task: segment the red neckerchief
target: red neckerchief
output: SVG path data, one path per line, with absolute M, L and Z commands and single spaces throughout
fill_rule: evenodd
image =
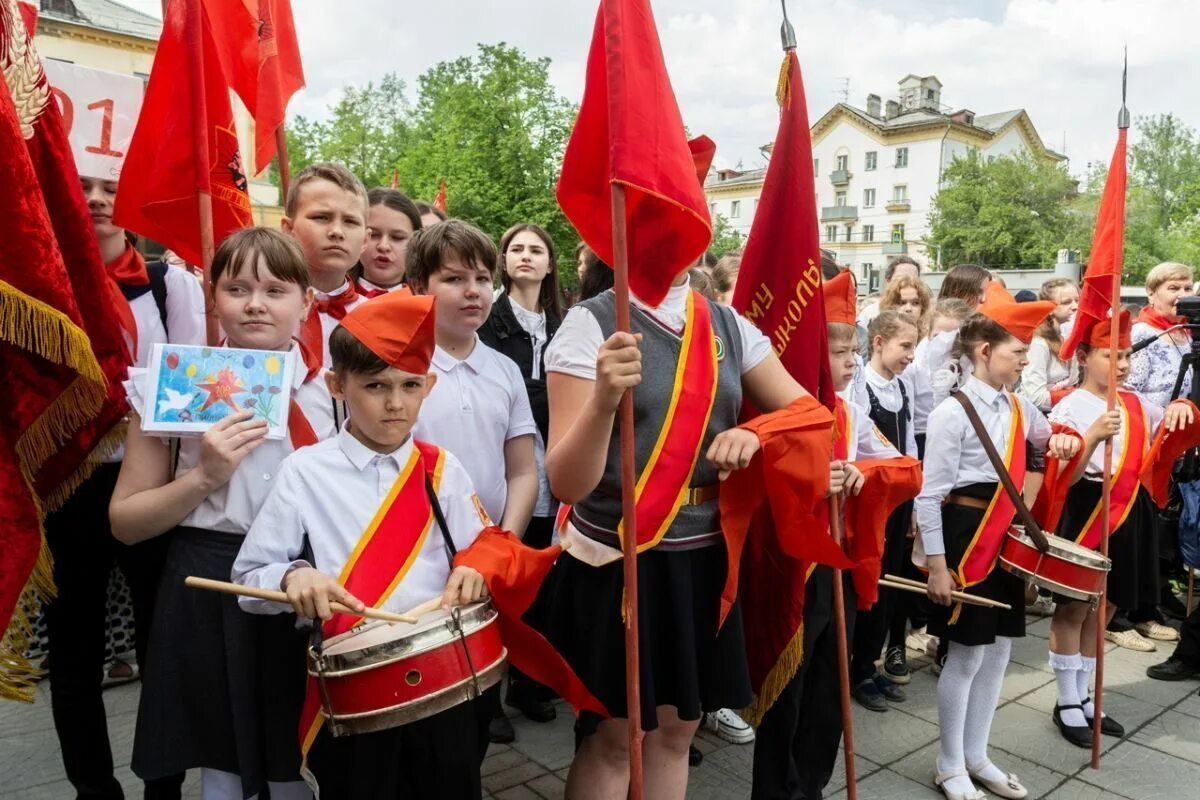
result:
M 123 253 L 111 262 L 105 264 L 107 274 L 117 285 L 113 287 L 114 299 L 114 310 L 121 326 L 130 339 L 132 357 L 136 360 L 138 347 L 138 333 L 136 321 L 129 302 L 124 296 L 120 288 L 122 285 L 135 286 L 145 286 L 149 284 L 149 277 L 144 258 L 132 245 L 127 245 Z
M 402 283 L 397 286 L 389 287 L 382 287 L 372 283 L 363 277 L 360 276 L 355 283 L 355 287 L 358 293 L 368 299 L 373 299 L 393 291 L 402 291 L 407 287 Z
M 302 447 L 317 443 L 318 437 L 303 412 L 293 393 L 290 402 L 288 421 L 289 438 L 295 451 Z M 298 345 L 306 373 L 303 383 L 306 384 L 314 379 L 320 372 L 322 367 L 321 358 L 317 356 L 299 339 L 294 339 Z
M 1159 331 L 1164 331 L 1183 322 L 1183 318 L 1178 316 L 1165 316 L 1151 305 L 1143 307 L 1138 317 L 1138 321 L 1149 325 Z
M 338 294 L 326 297 L 317 297 L 307 318 L 301 323 L 300 336 L 302 344 L 314 354 L 318 364 L 323 363 L 324 353 L 324 338 L 320 318 L 320 314 L 326 314 L 339 321 L 345 317 L 349 310 L 349 306 L 359 299 L 361 295 L 356 290 L 353 282 L 347 279 L 345 289 Z

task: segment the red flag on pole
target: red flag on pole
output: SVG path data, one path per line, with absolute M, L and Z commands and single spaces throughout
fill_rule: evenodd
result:
M 1109 320 L 1114 303 L 1114 284 L 1118 285 L 1123 263 L 1123 239 L 1127 168 L 1126 146 L 1127 130 L 1122 128 L 1112 157 L 1098 213 L 1091 254 L 1085 272 L 1076 320 L 1060 351 L 1062 359 L 1073 357 L 1077 346 L 1092 326 L 1088 321 Z
M 398 169 L 394 168 L 390 186 L 390 188 L 394 189 L 398 189 Z
M 229 233 L 253 224 L 244 169 L 235 130 L 228 85 L 220 64 L 209 23 L 203 23 L 200 65 L 192 65 L 189 52 L 189 29 L 188 2 L 170 2 L 143 105 L 120 179 L 114 214 L 114 223 L 148 237 L 174 251 L 188 263 L 203 264 L 200 230 L 200 191 L 211 192 L 213 241 L 218 244 Z M 181 79 L 197 67 L 203 71 L 203 113 L 196 113 L 186 93 L 180 91 Z M 207 173 L 197 173 L 194 156 L 195 131 L 207 130 L 209 161 Z
M 295 32 L 290 0 L 203 0 L 218 56 L 230 86 L 238 95 L 255 121 L 254 169 L 259 172 L 269 164 L 276 151 L 276 131 L 284 123 L 287 105 L 293 93 L 306 86 Z
M 434 208 L 446 213 L 447 209 L 447 204 L 446 183 L 443 179 L 440 184 L 439 190 L 432 204 Z
M 711 239 L 711 223 L 703 191 L 696 179 L 695 164 L 667 72 L 648 0 L 603 0 L 597 17 L 587 65 L 584 98 L 567 148 L 557 192 L 560 206 L 588 246 L 606 263 L 615 264 L 610 193 L 613 183 L 625 186 L 631 290 L 652 306 L 662 302 L 673 278 L 704 252 Z

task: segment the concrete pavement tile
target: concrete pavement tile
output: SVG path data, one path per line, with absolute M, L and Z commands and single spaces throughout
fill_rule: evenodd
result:
M 1109 789 L 1103 789 L 1083 782 L 1077 779 L 1071 779 L 1045 796 L 1045 800 L 1122 800 L 1122 796 Z M 1126 797 L 1124 800 L 1132 800 Z
M 854 735 L 855 751 L 876 764 L 887 765 L 930 743 L 937 738 L 937 726 L 900 709 L 908 703 L 891 706 L 887 713 L 872 712 L 854 705 Z
M 523 764 L 528 763 L 529 759 L 524 753 L 511 749 L 506 751 L 493 754 L 491 752 L 485 757 L 481 769 L 481 775 L 486 776 Z
M 690 770 L 686 799 L 691 800 L 742 800 L 750 796 L 751 784 L 750 775 L 735 775 L 709 763 L 707 757 L 700 767 Z
M 1035 763 L 1053 764 L 1055 771 L 1070 775 L 1089 761 L 1089 751 L 1072 746 L 1064 740 L 1054 726 L 1048 710 L 1036 710 L 1017 703 L 1011 703 L 998 709 L 994 717 L 989 743 L 990 747 L 1010 753 Z
M 693 745 L 702 753 L 706 755 L 716 750 L 733 745 L 718 736 L 713 732 L 702 727 L 698 730 L 696 735 L 693 740 Z
M 942 796 L 930 783 L 916 782 L 889 769 L 882 769 L 858 782 L 858 800 L 933 800 Z M 829 795 L 829 800 L 845 800 L 847 790 L 843 789 Z
M 1011 661 L 1006 671 L 1001 693 L 1001 700 L 1007 702 L 1034 691 L 1049 684 L 1053 684 L 1055 679 L 1052 671 L 1044 664 L 1040 667 L 1035 667 Z
M 0 739 L 11 736 L 23 736 L 40 735 L 47 730 L 50 740 L 54 741 L 53 721 L 48 696 L 43 697 L 41 692 L 36 692 L 34 703 L 28 703 L 6 700 L 0 708 Z
M 1041 797 L 1064 781 L 1068 776 L 1059 773 L 1046 766 L 992 747 L 988 756 L 1000 769 L 1017 775 L 1032 797 Z M 937 743 L 933 743 L 903 759 L 891 765 L 889 769 L 916 782 L 932 786 L 932 781 L 938 749 Z
M 1148 678 L 1145 673 L 1146 668 L 1163 660 L 1162 653 L 1135 653 L 1130 651 L 1120 650 L 1115 654 L 1106 655 L 1105 672 L 1105 690 L 1117 692 L 1165 707 L 1173 706 L 1190 693 L 1195 693 L 1196 683 L 1189 681 L 1180 681 L 1176 682 L 1158 681 Z
M 907 700 L 898 709 L 937 725 L 937 678 L 930 670 L 926 669 L 915 672 L 912 676 L 910 683 L 901 687 L 907 696 Z
M 1194 795 L 1196 786 L 1200 784 L 1200 765 L 1156 751 L 1132 742 L 1123 742 L 1106 756 L 1100 770 L 1083 769 L 1076 777 L 1085 782 L 1136 800 L 1150 800 L 1154 798 L 1176 798 Z
M 827 788 L 827 792 L 834 792 L 846 786 L 846 778 L 844 760 L 844 750 L 840 749 Z M 856 752 L 855 757 L 855 768 L 857 780 L 861 782 L 875 772 L 881 769 L 879 765 Z
M 1049 634 L 1050 617 L 1040 617 L 1032 615 L 1026 615 L 1026 632 L 1027 636 L 1033 636 L 1048 640 Z
M 525 762 L 484 776 L 482 781 L 484 789 L 496 796 L 504 790 L 527 782 L 547 773 L 540 765 L 526 760 Z
M 1151 721 L 1133 736 L 1133 741 L 1137 743 L 1195 763 L 1200 765 L 1200 721 L 1193 717 L 1172 710 L 1168 710 Z
M 1113 691 L 1106 691 L 1103 706 L 1104 712 L 1124 725 L 1127 731 L 1132 732 L 1162 712 L 1162 708 L 1156 704 Z M 1044 724 L 1058 735 L 1050 715 L 1057 700 L 1057 685 L 1053 682 L 1035 691 L 1018 699 L 1018 703 L 1044 715 Z M 1105 739 L 1115 744 L 1116 739 Z M 1112 744 L 1106 744 L 1106 749 L 1111 749 Z
M 1200 718 L 1200 696 L 1197 692 L 1193 691 L 1189 696 L 1176 706 L 1174 710 L 1195 717 Z M 1191 682 L 1194 689 L 1195 687 L 1195 682 Z
M 522 717 L 513 719 L 516 737 L 511 747 L 550 771 L 569 766 L 574 754 L 574 717 L 566 707 L 560 707 L 556 719 L 547 723 L 534 723 Z
M 565 781 L 555 775 L 543 775 L 528 782 L 526 786 L 534 791 L 543 800 L 562 800 L 565 795 Z
M 740 775 L 750 778 L 752 774 L 754 747 L 752 743 L 751 745 L 729 745 L 715 749 L 704 754 L 703 765 L 713 765 L 733 774 Z
M 523 785 L 518 785 L 501 791 L 493 795 L 498 800 L 541 800 L 540 796 L 531 789 Z
M 1018 663 L 1030 668 L 1039 669 L 1046 666 L 1048 661 L 1048 644 L 1046 638 L 1027 636 L 1014 639 L 1012 648 L 1011 661 Z

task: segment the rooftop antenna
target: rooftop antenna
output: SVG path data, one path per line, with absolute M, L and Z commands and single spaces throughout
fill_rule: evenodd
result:
M 848 104 L 850 95 L 851 77 L 842 77 L 837 79 L 842 82 L 842 88 L 835 90 L 835 94 L 841 95 L 843 104 Z

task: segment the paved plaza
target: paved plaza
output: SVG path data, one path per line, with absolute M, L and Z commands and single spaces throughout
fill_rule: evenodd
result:
M 1200 700 L 1197 682 L 1165 683 L 1146 679 L 1144 669 L 1170 655 L 1173 644 L 1160 645 L 1159 652 L 1146 654 L 1109 648 L 1106 663 L 1106 707 L 1129 731 L 1126 740 L 1108 740 L 1102 770 L 1090 770 L 1088 752 L 1066 744 L 1053 728 L 1049 714 L 1056 696 L 1053 676 L 1046 664 L 1048 620 L 1030 618 L 1030 635 L 1015 644 L 993 730 L 992 759 L 1003 768 L 1016 772 L 1034 797 L 1058 800 L 1196 798 L 1200 781 Z M 924 658 L 918 658 L 907 701 L 880 715 L 855 707 L 855 735 L 860 799 L 940 798 L 930 784 L 937 738 L 936 681 Z M 50 717 L 48 686 L 42 684 L 35 705 L 0 704 L 0 800 L 70 800 L 74 795 L 64 776 Z M 570 713 L 560 705 L 558 721 L 541 726 L 515 719 L 518 739 L 512 746 L 493 746 L 484 765 L 484 787 L 495 800 L 548 800 L 562 797 L 573 745 Z M 749 797 L 752 745 L 734 746 L 703 732 L 696 743 L 705 755 L 703 764 L 692 771 L 688 798 L 730 800 Z M 129 769 L 139 684 L 111 688 L 105 694 L 118 773 L 129 798 L 141 798 L 140 785 Z M 844 773 L 839 763 L 827 795 L 844 799 Z M 190 775 L 184 796 L 199 799 L 198 776 Z

